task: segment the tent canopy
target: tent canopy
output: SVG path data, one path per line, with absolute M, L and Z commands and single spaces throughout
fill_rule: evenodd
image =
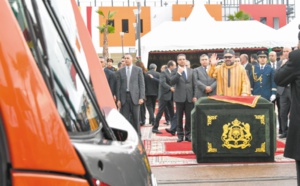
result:
M 299 28 L 298 29 L 300 22 L 300 18 L 297 17 L 294 19 L 288 24 L 284 26 L 278 30 L 277 31 L 278 37 L 275 39 L 279 42 L 284 46 L 291 47 L 296 46 L 298 42 L 298 38 Z
M 214 49 L 237 48 L 271 48 L 277 46 L 278 44 L 274 38 L 276 38 L 276 30 L 259 22 L 254 20 L 248 21 L 216 21 L 209 15 L 202 1 L 196 1 L 193 10 L 188 18 L 185 22 L 177 22 L 171 21 L 163 23 L 141 38 L 142 55 L 142 59 L 147 67 L 149 51 L 159 51 L 182 50 L 195 50 Z

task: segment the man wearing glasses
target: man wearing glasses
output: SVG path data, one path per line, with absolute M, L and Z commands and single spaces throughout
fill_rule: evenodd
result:
M 246 96 L 250 95 L 250 84 L 246 71 L 242 65 L 237 64 L 234 62 L 235 58 L 235 54 L 234 50 L 230 49 L 225 49 L 223 55 L 224 53 L 224 63 L 218 66 L 216 66 L 217 62 L 217 54 L 212 54 L 211 59 L 211 68 L 210 68 L 208 73 L 210 77 L 215 78 L 217 81 L 217 95 L 222 96 Z
M 267 61 L 267 52 L 263 51 L 259 51 L 258 53 L 258 57 L 259 65 L 254 66 L 252 67 L 252 71 L 250 73 L 250 78 L 252 93 L 254 95 L 260 95 L 264 98 L 268 100 L 273 101 L 276 99 L 276 95 L 277 87 L 274 81 L 274 70 L 270 65 L 266 65 Z

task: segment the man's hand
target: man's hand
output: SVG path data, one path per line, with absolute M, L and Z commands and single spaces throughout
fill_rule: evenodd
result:
M 143 99 L 139 99 L 139 105 L 143 104 L 144 102 L 144 100 Z
M 117 105 L 120 110 L 121 107 L 121 102 L 119 101 L 117 101 Z
M 217 64 L 217 54 L 215 53 L 213 53 L 210 58 L 210 63 L 213 67 L 214 66 Z
M 178 65 L 178 69 L 177 73 L 178 71 L 181 75 L 184 70 L 184 68 L 183 68 L 179 66 Z
M 212 88 L 210 86 L 206 86 L 205 91 L 207 93 L 208 93 L 212 92 Z
M 195 103 L 197 100 L 197 98 L 195 97 L 193 97 L 192 101 Z
M 174 86 L 173 88 L 172 86 L 170 89 L 171 92 L 174 92 L 175 90 Z
M 270 100 L 271 102 L 275 100 L 276 99 L 276 95 L 272 94 L 274 95 L 271 95 Z

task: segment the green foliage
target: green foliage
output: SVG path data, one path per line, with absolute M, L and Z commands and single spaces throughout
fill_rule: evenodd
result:
M 239 12 L 235 12 L 232 16 L 232 14 L 228 15 L 228 17 L 227 17 L 229 21 L 237 21 L 246 20 L 250 20 L 251 18 L 249 14 L 242 11 L 237 11 Z
M 108 24 L 110 19 L 111 21 L 116 13 L 116 11 L 110 12 L 112 11 L 108 11 L 108 12 L 107 16 L 105 16 L 102 10 L 98 10 L 97 13 L 103 17 L 105 23 L 97 27 L 99 30 L 103 35 L 103 57 L 108 58 L 109 55 L 108 50 L 108 34 L 113 33 L 115 32 L 115 28 L 112 25 Z

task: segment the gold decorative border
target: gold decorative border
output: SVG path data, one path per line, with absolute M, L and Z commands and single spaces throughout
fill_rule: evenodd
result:
M 265 125 L 265 115 L 254 115 L 255 119 L 259 119 L 261 124 L 264 125 Z
M 264 142 L 262 143 L 260 148 L 256 148 L 255 152 L 266 152 L 266 142 Z
M 207 143 L 208 147 L 208 151 L 206 152 L 213 153 L 217 152 L 217 149 L 212 147 L 212 143 L 209 142 Z
M 212 120 L 216 120 L 217 119 L 217 115 L 208 115 L 207 118 L 207 126 L 211 125 L 212 124 Z

